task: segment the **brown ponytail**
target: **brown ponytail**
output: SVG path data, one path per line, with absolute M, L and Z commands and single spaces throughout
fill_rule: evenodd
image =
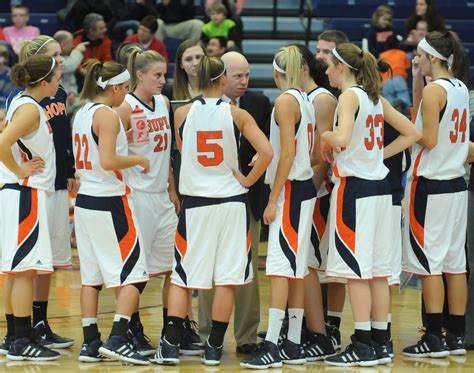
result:
M 29 57 L 23 62 L 15 64 L 11 69 L 9 73 L 10 78 L 14 85 L 18 87 L 34 86 L 45 80 L 50 83 L 55 72 L 59 67 L 52 57 L 41 55 L 35 55 L 30 57 Z
M 101 76 L 103 81 L 108 80 L 118 75 L 127 69 L 122 65 L 114 61 L 109 61 L 102 64 L 99 60 L 95 59 L 89 59 L 84 66 L 87 70 L 86 75 L 84 79 L 84 85 L 80 95 L 80 100 L 92 100 L 99 94 L 105 92 L 97 83 L 97 81 Z
M 214 86 L 219 84 L 221 77 L 225 75 L 225 67 L 223 62 L 221 59 L 214 57 L 203 56 L 200 61 L 200 64 L 198 69 L 199 81 L 199 90 L 204 91 Z

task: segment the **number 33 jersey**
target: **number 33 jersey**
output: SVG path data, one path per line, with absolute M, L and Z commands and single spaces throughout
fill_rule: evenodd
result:
M 464 165 L 468 154 L 469 146 L 469 124 L 470 120 L 469 109 L 469 96 L 467 88 L 459 79 L 443 79 L 436 80 L 429 84 L 436 84 L 442 87 L 447 93 L 446 104 L 440 113 L 436 146 L 431 149 L 425 148 L 418 144 L 413 145 L 413 160 L 411 176 L 422 176 L 429 179 L 442 180 L 450 180 L 461 176 L 465 174 Z M 423 131 L 423 121 L 421 105 L 415 123 L 416 128 Z
M 359 107 L 355 115 L 351 138 L 349 144 L 338 152 L 334 152 L 333 179 L 352 176 L 368 180 L 381 180 L 385 178 L 389 171 L 383 162 L 384 122 L 383 105 L 380 99 L 376 105 L 369 97 L 364 89 L 358 86 L 355 86 L 347 89 L 357 95 L 359 103 Z M 338 106 L 334 119 L 334 131 L 338 126 L 338 121 L 340 106 Z
M 238 153 L 238 145 L 240 137 L 240 132 L 232 118 L 230 105 L 219 99 L 201 98 L 193 102 L 185 120 L 179 129 L 179 133 L 182 143 L 181 151 L 182 159 L 180 173 L 179 190 L 182 195 L 215 198 L 224 198 L 242 194 L 247 191 L 234 176 L 232 170 L 239 170 Z
M 128 156 L 128 146 L 125 131 L 118 115 L 112 108 L 103 104 L 95 103 L 86 103 L 82 108 L 77 111 L 74 119 L 72 136 L 73 138 L 73 148 L 75 159 L 75 165 L 76 171 L 80 179 L 80 185 L 79 194 L 101 197 L 116 196 L 121 196 L 129 194 L 131 190 L 124 179 L 122 171 L 109 171 L 102 168 L 100 163 L 99 148 L 99 137 L 93 132 L 93 121 L 95 113 L 99 109 L 105 109 L 113 111 L 119 120 L 120 128 L 117 136 L 115 154 L 123 156 Z
M 169 120 L 169 112 L 163 95 L 156 95 L 152 97 L 152 107 L 149 106 L 133 94 L 126 94 L 125 100 L 133 110 L 137 106 L 143 109 L 147 118 L 148 136 L 148 142 L 144 142 L 135 144 L 129 143 L 129 153 L 135 155 L 142 155 L 147 157 L 150 161 L 150 171 L 146 174 L 141 173 L 142 168 L 138 166 L 131 168 L 128 173 L 131 187 L 135 190 L 151 193 L 160 193 L 166 191 L 168 186 L 170 157 L 172 138 L 172 132 Z

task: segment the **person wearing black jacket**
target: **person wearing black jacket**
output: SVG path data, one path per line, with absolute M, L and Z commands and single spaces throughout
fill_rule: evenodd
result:
M 158 17 L 158 29 L 155 35 L 156 38 L 163 41 L 167 38 L 185 39 L 200 40 L 202 27 L 204 24 L 201 20 L 195 19 L 195 7 L 194 0 L 163 0 L 157 5 Z

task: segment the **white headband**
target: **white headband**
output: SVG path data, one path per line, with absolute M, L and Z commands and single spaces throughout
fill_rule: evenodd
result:
M 210 79 L 212 81 L 213 81 L 221 77 L 226 71 L 225 66 L 223 70 L 218 76 L 217 74 L 217 76 Z
M 447 58 L 442 55 L 435 49 L 430 45 L 426 39 L 427 38 L 424 38 L 419 42 L 418 47 L 428 54 L 433 56 L 439 59 L 447 62 L 448 66 L 448 68 L 451 68 L 453 64 L 453 59 L 454 57 L 452 53 L 448 58 Z
M 334 56 L 342 63 L 351 69 L 355 71 L 358 71 L 358 69 L 354 67 L 345 61 L 339 54 L 336 49 L 337 48 L 333 48 L 331 51 Z
M 130 80 L 130 75 L 128 71 L 129 70 L 124 70 L 123 72 L 115 76 L 108 80 L 103 81 L 101 75 L 97 81 L 97 85 L 103 89 L 105 90 L 105 88 L 109 85 L 113 85 L 122 84 Z
M 50 69 L 47 74 L 46 74 L 42 77 L 34 81 L 29 83 L 30 84 L 35 84 L 41 81 L 49 76 L 49 75 L 53 70 L 56 64 L 56 60 L 52 57 L 51 56 L 52 62 L 52 64 Z
M 276 71 L 282 74 L 286 74 L 286 71 L 281 68 L 277 63 L 276 60 L 273 60 L 273 66 Z
M 47 44 L 50 42 L 56 40 L 52 38 L 47 39 L 39 48 L 38 48 L 34 54 L 34 55 L 38 54 L 41 49 Z

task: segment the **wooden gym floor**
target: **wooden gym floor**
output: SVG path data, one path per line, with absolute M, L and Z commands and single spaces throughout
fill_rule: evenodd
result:
M 76 257 L 74 257 L 74 265 L 72 269 L 58 271 L 54 274 L 49 305 L 49 322 L 55 332 L 61 335 L 74 338 L 76 342 L 72 348 L 61 350 L 62 358 L 58 361 L 47 363 L 16 362 L 8 361 L 3 357 L 0 361 L 0 372 L 67 372 L 76 371 L 93 373 L 126 372 L 226 372 L 248 371 L 239 367 L 239 360 L 244 357 L 235 353 L 235 341 L 233 337 L 233 321 L 230 323 L 225 342 L 225 350 L 221 365 L 217 367 L 206 367 L 200 363 L 200 357 L 184 357 L 178 367 L 164 367 L 156 365 L 143 367 L 131 366 L 122 366 L 119 362 L 89 364 L 77 362 L 77 359 L 82 342 L 82 333 L 79 301 L 80 285 L 80 275 Z M 421 323 L 419 310 L 420 302 L 420 291 L 408 289 L 401 294 L 393 292 L 392 324 L 395 353 L 394 364 L 370 368 L 347 368 L 329 367 L 321 363 L 310 364 L 303 366 L 285 366 L 281 369 L 271 369 L 271 373 L 295 371 L 320 372 L 358 372 L 362 373 L 419 372 L 441 373 L 462 372 L 474 372 L 474 351 L 463 357 L 451 357 L 443 359 L 426 359 L 410 360 L 399 353 L 402 347 L 416 342 L 420 336 L 418 329 Z M 152 340 L 152 344 L 156 346 L 162 325 L 161 290 L 161 283 L 159 279 L 151 279 L 141 299 L 141 317 L 146 333 Z M 98 321 L 103 340 L 108 336 L 114 314 L 114 296 L 112 291 L 105 290 L 101 292 Z M 261 310 L 262 320 L 261 329 L 265 330 L 267 325 L 269 296 L 269 285 L 263 271 L 259 271 L 261 295 Z M 350 305 L 346 302 L 342 324 L 343 346 L 347 345 L 352 329 L 352 319 Z M 0 337 L 5 336 L 6 326 L 1 309 Z M 194 302 L 195 315 L 197 315 L 197 298 Z M 0 293 L 0 304 L 4 303 Z M 3 280 L 0 277 L 0 287 Z

